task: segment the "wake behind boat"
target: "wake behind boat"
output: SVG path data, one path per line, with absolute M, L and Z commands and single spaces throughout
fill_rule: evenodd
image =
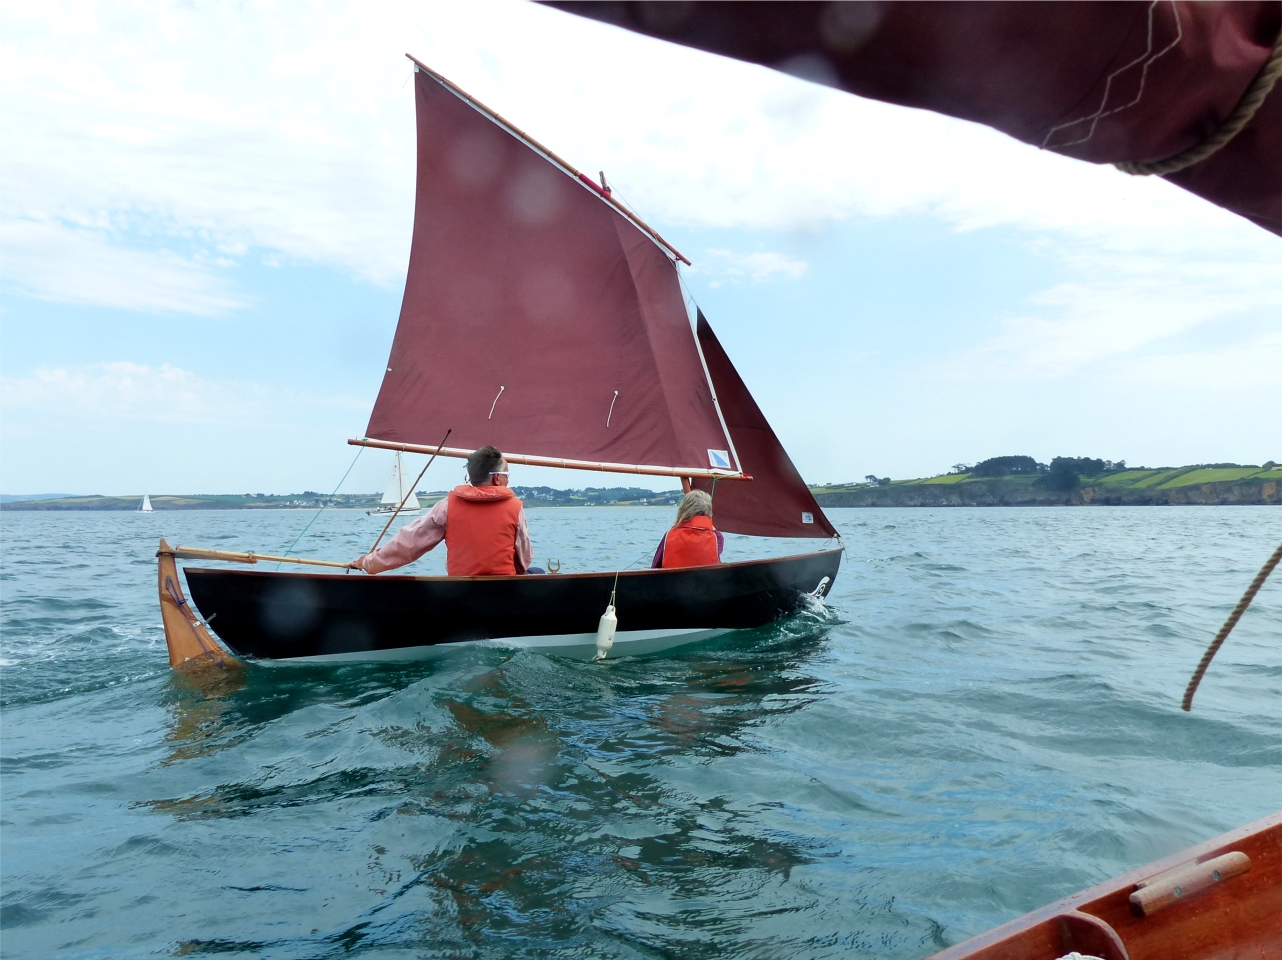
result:
M 418 507 L 398 456 L 406 452 L 462 458 L 498 446 L 506 463 L 680 478 L 684 490 L 708 493 L 717 530 L 753 536 L 830 539 L 837 536 L 680 279 L 678 264 L 690 261 L 615 198 L 602 175 L 599 185 L 420 62 L 415 61 L 418 168 L 414 230 L 402 309 L 384 377 L 365 435 L 349 443 L 397 451 L 398 459 L 384 502 Z M 205 625 L 237 656 L 268 660 L 417 658 L 460 643 L 501 642 L 577 656 L 653 652 L 738 629 L 760 627 L 828 594 L 838 570 L 841 549 L 801 556 L 652 570 L 546 575 L 417 577 L 400 575 L 352 576 L 188 568 L 185 575 L 200 619 L 181 594 L 176 559 L 277 560 L 342 569 L 348 564 L 174 547 L 161 542 L 159 579 L 172 665 L 193 657 L 228 659 Z M 617 633 L 597 635 L 617 613 Z

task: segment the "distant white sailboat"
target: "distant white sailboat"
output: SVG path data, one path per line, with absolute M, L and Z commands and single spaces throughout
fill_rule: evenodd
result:
M 415 494 L 410 488 L 412 481 L 405 477 L 401 454 L 398 450 L 389 481 L 378 508 L 368 512 L 372 514 L 387 514 L 396 512 L 398 506 L 404 501 L 404 508 L 399 511 L 403 515 L 416 515 L 422 510 Z
M 138 512 L 149 513 L 154 512 L 148 494 L 144 494 L 144 496 Z

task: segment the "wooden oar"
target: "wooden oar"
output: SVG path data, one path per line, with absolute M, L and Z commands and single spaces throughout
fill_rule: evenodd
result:
M 178 546 L 173 549 L 173 557 L 187 559 L 215 560 L 254 564 L 260 561 L 343 568 L 350 568 L 349 563 L 256 554 L 252 552 L 235 552 Z

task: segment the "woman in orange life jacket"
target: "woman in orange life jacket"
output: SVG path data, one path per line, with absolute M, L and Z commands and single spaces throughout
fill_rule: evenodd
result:
M 711 498 L 705 491 L 693 490 L 686 494 L 678 507 L 675 524 L 664 536 L 655 553 L 651 568 L 674 568 L 718 564 L 724 547 L 724 536 L 714 528 L 711 518 L 712 506 Z
M 459 485 L 425 515 L 405 526 L 383 547 L 354 561 L 350 566 L 374 574 L 406 565 L 416 560 L 444 540 L 447 548 L 447 575 L 452 576 L 497 576 L 544 572 L 539 568 L 531 567 L 532 551 L 522 503 L 508 486 L 508 466 L 500 451 L 491 445 L 472 452 L 467 461 L 468 483 Z

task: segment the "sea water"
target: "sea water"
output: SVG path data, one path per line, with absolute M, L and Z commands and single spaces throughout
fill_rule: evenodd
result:
M 1282 534 L 1282 510 L 1266 507 L 834 510 L 848 552 L 827 608 L 659 657 L 587 663 L 481 647 L 422 663 L 248 669 L 221 684 L 196 686 L 169 670 L 157 602 L 154 551 L 158 540 L 225 549 L 284 550 L 310 517 L 299 511 L 2 514 L 0 945 L 4 958 L 197 956 L 244 957 L 919 957 L 1080 889 L 1282 807 L 1282 572 L 1266 585 L 1211 667 L 1190 715 L 1179 710 L 1180 693 L 1205 646 Z M 537 560 L 559 559 L 565 573 L 647 563 L 670 509 L 530 509 Z M 384 521 L 355 512 L 325 511 L 295 550 L 315 558 L 348 559 L 365 550 Z M 728 539 L 728 559 L 809 549 L 817 543 Z M 441 556 L 429 555 L 416 569 L 440 573 Z

